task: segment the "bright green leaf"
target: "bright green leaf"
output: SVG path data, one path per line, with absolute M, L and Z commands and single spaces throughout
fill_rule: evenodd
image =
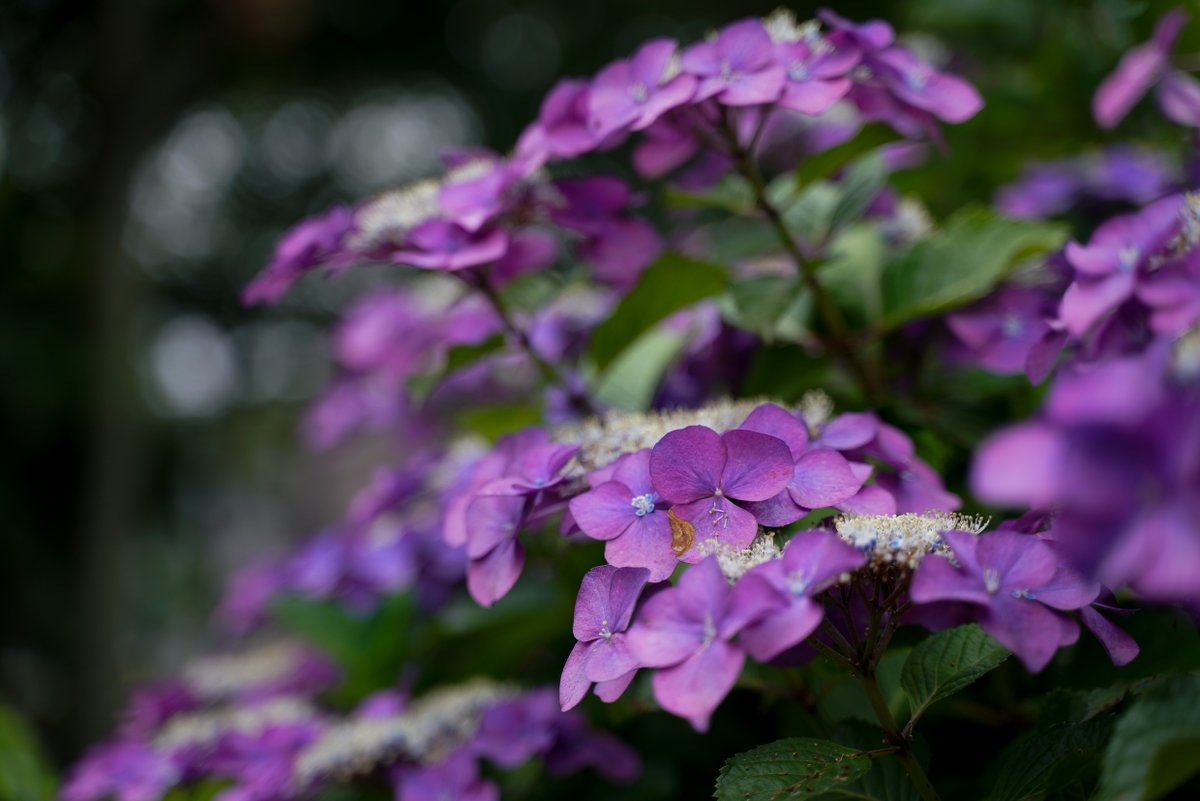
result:
M 724 266 L 696 260 L 674 253 L 666 253 L 645 271 L 638 283 L 607 319 L 594 330 L 589 353 L 599 369 L 604 370 L 628 347 L 655 324 L 673 313 L 724 291 L 727 281 L 727 270 Z
M 668 368 L 685 348 L 688 340 L 687 332 L 671 331 L 660 328 L 646 333 L 623 351 L 598 380 L 594 394 L 596 400 L 604 405 L 632 411 L 643 410 L 649 408 L 655 392 Z
M 1117 722 L 1105 753 L 1099 801 L 1152 801 L 1163 796 L 1195 774 L 1200 772 L 1200 674 L 1186 674 L 1163 681 L 1132 703 Z
M 737 755 L 726 761 L 718 776 L 714 797 L 720 801 L 796 801 L 812 798 L 832 789 L 854 782 L 869 770 L 871 759 L 862 755 L 860 750 L 828 741 L 808 738 L 791 738 L 777 741 Z
M 912 651 L 901 672 L 901 685 L 909 698 L 913 720 L 917 719 L 930 705 L 959 691 L 1002 663 L 1009 655 L 1008 651 L 993 640 L 976 624 L 968 624 L 936 633 L 919 643 Z
M 916 318 L 946 311 L 968 303 L 984 295 L 1023 260 L 1056 249 L 1064 240 L 1067 232 L 1061 226 L 1004 218 L 982 209 L 970 208 L 959 212 L 948 221 L 940 234 L 920 241 L 885 266 L 881 280 L 883 304 L 883 327 L 890 329 Z

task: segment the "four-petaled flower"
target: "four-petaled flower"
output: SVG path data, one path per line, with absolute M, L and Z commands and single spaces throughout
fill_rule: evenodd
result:
M 627 645 L 626 634 L 637 600 L 649 578 L 649 571 L 643 568 L 624 568 L 602 565 L 591 570 L 584 576 L 576 602 L 573 629 L 577 642 L 567 660 L 560 681 L 560 703 L 564 712 L 578 704 L 592 684 L 596 683 L 596 694 L 608 703 L 622 694 L 633 678 L 640 665 Z

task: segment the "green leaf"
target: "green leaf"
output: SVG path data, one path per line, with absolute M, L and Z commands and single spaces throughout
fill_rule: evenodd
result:
M 880 278 L 887 249 L 877 229 L 873 226 L 862 224 L 849 227 L 836 238 L 830 247 L 830 260 L 820 268 L 820 282 L 835 304 L 842 310 L 850 325 L 861 330 L 874 326 L 882 315 L 882 298 L 880 292 Z
M 873 759 L 869 771 L 856 781 L 821 795 L 819 801 L 830 801 L 846 799 L 871 799 L 875 801 L 920 801 L 921 797 L 897 758 L 891 755 L 883 755 Z M 835 735 L 838 742 L 855 747 L 865 752 L 885 747 L 887 744 L 877 724 L 856 720 L 846 720 L 838 724 Z M 928 745 L 922 738 L 914 737 L 911 743 L 914 756 L 924 769 L 928 769 Z
M 746 216 L 753 212 L 755 201 L 753 189 L 745 178 L 736 174 L 728 174 L 714 186 L 704 191 L 690 192 L 673 186 L 665 190 L 664 199 L 669 206 L 680 208 L 718 209 L 739 216 Z
M 23 718 L 7 706 L 0 705 L 0 801 L 50 801 L 54 794 L 55 784 L 52 773 L 30 728 Z
M 670 331 L 659 328 L 647 332 L 625 350 L 597 381 L 594 396 L 601 404 L 631 411 L 639 411 L 649 408 L 655 392 L 668 368 L 685 348 L 689 338 L 686 332 Z
M 871 760 L 857 749 L 824 740 L 805 738 L 791 738 L 770 743 L 737 755 L 726 761 L 718 776 L 714 797 L 720 801 L 799 801 L 854 782 L 870 769 Z
M 990 771 L 993 776 L 991 801 L 1042 801 L 1049 793 L 1061 790 L 1074 782 L 1082 772 L 1094 772 L 1098 765 L 1104 744 L 1112 730 L 1113 716 L 1101 716 L 1076 724 L 1060 724 L 1029 732 L 1015 741 L 1003 751 Z
M 733 325 L 756 334 L 766 342 L 785 341 L 801 341 L 807 333 L 807 323 L 811 310 L 811 300 L 800 278 L 788 276 L 759 276 L 739 281 L 731 285 L 728 298 L 722 309 L 723 315 Z
M 1009 652 L 993 640 L 976 624 L 968 624 L 936 633 L 919 643 L 912 651 L 901 672 L 901 685 L 908 696 L 912 711 L 911 717 L 914 721 L 932 704 L 961 690 L 1000 664 L 1009 656 Z
M 724 266 L 696 260 L 674 253 L 666 253 L 648 268 L 632 291 L 624 298 L 609 318 L 599 325 L 593 333 L 590 349 L 591 358 L 601 370 L 606 368 L 641 335 L 667 316 L 707 298 L 720 294 L 726 288 L 728 273 Z
M 830 220 L 830 231 L 836 231 L 859 219 L 887 181 L 888 173 L 882 152 L 878 150 L 874 150 L 849 165 L 841 179 L 837 183 L 840 194 L 837 204 L 833 208 Z
M 871 125 L 861 131 L 852 139 L 842 144 L 806 158 L 794 172 L 794 180 L 801 186 L 831 175 L 844 165 L 890 142 L 898 140 L 899 136 L 889 128 L 879 125 Z
M 1200 770 L 1200 673 L 1172 677 L 1158 684 L 1131 704 L 1117 722 L 1105 753 L 1100 794 L 1096 797 L 1102 801 L 1152 801 L 1165 795 Z
M 885 266 L 881 280 L 883 304 L 883 328 L 891 329 L 915 318 L 942 312 L 964 305 L 984 295 L 1023 260 L 1056 249 L 1066 239 L 1066 231 L 1062 226 L 1003 218 L 980 208 L 967 208 L 955 214 L 940 233 L 920 241 Z

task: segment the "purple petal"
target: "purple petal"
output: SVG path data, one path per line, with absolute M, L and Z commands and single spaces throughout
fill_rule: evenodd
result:
M 574 707 L 582 700 L 591 684 L 584 673 L 589 651 L 589 643 L 577 642 L 573 648 L 564 666 L 560 680 L 559 697 L 561 708 L 564 712 Z
M 467 556 L 473 559 L 481 558 L 505 541 L 515 537 L 519 528 L 525 503 L 524 498 L 513 496 L 481 495 L 475 497 L 467 508 Z
M 595 695 L 601 699 L 604 703 L 611 703 L 617 700 L 626 690 L 637 674 L 637 670 L 633 670 L 623 676 L 607 681 L 597 683 L 595 689 Z
M 896 513 L 896 502 L 894 496 L 886 490 L 877 486 L 867 486 L 847 500 L 836 505 L 839 510 L 850 514 L 880 514 L 891 515 Z
M 987 606 L 992 598 L 985 589 L 978 575 L 954 566 L 946 558 L 931 555 L 921 561 L 914 573 L 909 592 L 910 598 L 918 604 L 942 601 L 957 600 Z
M 836 451 L 822 448 L 805 453 L 796 462 L 792 479 L 788 486 L 791 497 L 800 505 L 812 509 L 830 506 L 846 500 L 855 495 L 862 486 L 862 481 L 856 477 L 846 459 Z
M 810 80 L 802 82 L 788 82 L 777 102 L 779 106 L 813 116 L 824 114 L 836 102 L 846 96 L 853 84 L 849 78 L 836 78 L 831 80 Z
M 687 719 L 700 732 L 706 731 L 712 713 L 736 683 L 746 656 L 739 647 L 718 640 L 699 650 L 677 667 L 656 671 L 652 683 L 656 699 L 664 709 Z
M 636 520 L 622 535 L 606 543 L 605 558 L 609 564 L 621 567 L 641 567 L 649 570 L 649 582 L 660 582 L 670 577 L 679 562 L 672 549 L 672 535 L 667 513 L 657 511 Z
M 744 629 L 739 636 L 740 641 L 749 653 L 760 662 L 767 662 L 805 639 L 817 628 L 824 616 L 823 607 L 807 597 L 794 598 L 787 607 Z
M 983 570 L 994 569 L 999 575 L 1003 591 L 1014 588 L 1027 590 L 1039 587 L 1049 582 L 1057 570 L 1057 561 L 1052 550 L 1035 536 L 1011 531 L 996 530 L 978 537 L 975 555 L 979 565 Z
M 1102 128 L 1110 129 L 1120 122 L 1157 79 L 1165 63 L 1165 55 L 1154 43 L 1146 43 L 1130 50 L 1123 56 L 1115 71 L 1103 81 L 1093 97 L 1092 109 L 1096 121 Z
M 635 606 L 648 580 L 649 570 L 637 567 L 624 567 L 617 570 L 611 575 L 609 595 L 608 612 L 610 627 L 613 632 L 623 632 L 628 628 Z
M 786 443 L 775 437 L 747 430 L 735 429 L 720 436 L 728 455 L 719 486 L 729 497 L 750 501 L 763 501 L 775 495 L 787 486 L 792 476 L 794 464 Z
M 808 434 L 806 426 L 792 414 L 776 404 L 763 404 L 750 413 L 739 428 L 773 436 L 785 442 L 795 459 L 805 451 L 808 441 Z
M 673 503 L 686 503 L 709 497 L 718 486 L 726 463 L 726 446 L 721 437 L 709 428 L 702 426 L 690 426 L 668 433 L 654 446 L 651 457 L 650 470 L 655 488 L 663 498 Z
M 1124 631 L 1115 625 L 1093 608 L 1087 605 L 1079 610 L 1084 625 L 1100 642 L 1115 666 L 1123 666 L 1132 661 L 1138 654 L 1140 649 L 1136 642 Z
M 1189 127 L 1200 127 L 1200 83 L 1194 78 L 1180 71 L 1172 70 L 1167 72 L 1158 88 L 1157 95 L 1158 103 L 1167 117 L 1181 125 Z
M 613 681 L 639 668 L 640 664 L 629 648 L 624 634 L 618 634 L 609 639 L 602 639 L 592 642 L 589 646 L 589 656 L 584 666 L 586 677 L 593 682 Z
M 1039 507 L 1053 501 L 1059 494 L 1062 469 L 1065 458 L 1065 446 L 1060 435 L 1054 428 L 1042 423 L 1029 423 L 1009 428 L 991 437 L 980 446 L 976 454 L 971 473 L 971 489 L 978 498 L 987 503 L 998 505 Z
M 625 484 L 615 481 L 610 481 L 570 500 L 569 505 L 571 514 L 584 534 L 596 540 L 611 540 L 620 536 L 638 519 L 635 508 L 632 504 L 633 493 Z
M 1097 582 L 1089 581 L 1073 571 L 1059 566 L 1049 582 L 1036 588 L 1036 600 L 1057 610 L 1081 610 L 1096 600 L 1102 589 Z
M 1030 672 L 1038 672 L 1046 666 L 1065 638 L 1061 615 L 1050 610 L 1034 600 L 1016 599 L 999 596 L 994 604 L 980 622 L 983 629 L 1018 657 Z
M 695 549 L 706 543 L 714 543 L 740 549 L 748 547 L 757 533 L 758 523 L 753 515 L 725 497 L 710 497 L 688 504 L 677 505 L 674 510 L 679 517 L 692 523 L 695 528 Z
M 865 563 L 866 557 L 862 552 L 848 544 L 835 534 L 828 531 L 817 530 L 795 534 L 785 547 L 782 559 L 783 568 L 787 571 L 796 571 L 802 573 L 812 589 L 818 588 L 825 582 L 843 573 L 856 569 Z
M 474 600 L 482 606 L 489 607 L 509 592 L 519 576 L 523 567 L 525 554 L 523 548 L 514 537 L 502 543 L 481 559 L 469 561 L 467 568 L 467 580 L 468 590 Z
M 742 504 L 755 518 L 759 525 L 770 528 L 783 527 L 803 518 L 810 510 L 796 504 L 788 491 L 784 490 L 766 501 L 756 502 L 746 502 Z

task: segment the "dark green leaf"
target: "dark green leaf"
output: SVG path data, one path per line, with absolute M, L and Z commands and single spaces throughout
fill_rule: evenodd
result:
M 828 741 L 808 738 L 793 738 L 774 742 L 734 756 L 725 763 L 718 777 L 714 797 L 720 801 L 801 801 L 856 780 L 870 769 L 870 758 L 862 755 L 860 750 Z
M 606 368 L 630 345 L 642 334 L 670 314 L 725 291 L 728 272 L 724 266 L 696 260 L 674 253 L 666 253 L 645 271 L 638 283 L 608 318 L 595 329 L 590 346 L 590 355 L 600 370 Z
M 1074 782 L 1081 773 L 1091 771 L 1093 778 L 1105 743 L 1112 729 L 1113 717 L 1101 716 L 1076 724 L 1060 724 L 1030 732 L 1015 741 L 1003 751 L 990 772 L 994 775 L 991 801 L 1041 801 L 1048 793 L 1061 790 Z
M 668 188 L 663 195 L 667 204 L 679 208 L 698 208 L 717 209 L 741 216 L 745 216 L 753 212 L 755 202 L 753 188 L 744 177 L 734 174 L 728 174 L 714 186 L 704 191 L 689 192 L 677 187 Z
M 1104 801 L 1152 801 L 1165 795 L 1200 770 L 1200 673 L 1173 677 L 1158 684 L 1132 703 L 1117 722 L 1105 753 L 1099 800 Z
M 781 341 L 797 341 L 803 339 L 812 303 L 800 279 L 788 276 L 759 276 L 740 281 L 731 285 L 728 302 L 723 309 L 724 315 L 733 325 L 756 334 L 767 342 Z
M 869 205 L 886 183 L 888 175 L 882 152 L 875 150 L 850 164 L 837 184 L 840 195 L 831 215 L 830 230 L 836 231 L 860 218 Z
M 970 208 L 958 212 L 938 235 L 919 241 L 899 257 L 885 266 L 881 281 L 883 304 L 883 327 L 890 329 L 916 318 L 949 310 L 973 301 L 984 295 L 1022 260 L 1057 248 L 1065 239 L 1067 232 L 1060 226 L 1004 218 L 984 209 Z
M 912 651 L 901 672 L 901 685 L 908 696 L 912 711 L 911 717 L 915 720 L 932 704 L 961 690 L 1000 664 L 1009 656 L 1009 652 L 993 640 L 977 624 L 968 624 L 936 633 L 919 643 Z
M 895 132 L 881 125 L 870 125 L 849 141 L 818 154 L 807 157 L 794 172 L 795 180 L 801 185 L 830 176 L 844 165 L 863 155 L 899 138 Z

